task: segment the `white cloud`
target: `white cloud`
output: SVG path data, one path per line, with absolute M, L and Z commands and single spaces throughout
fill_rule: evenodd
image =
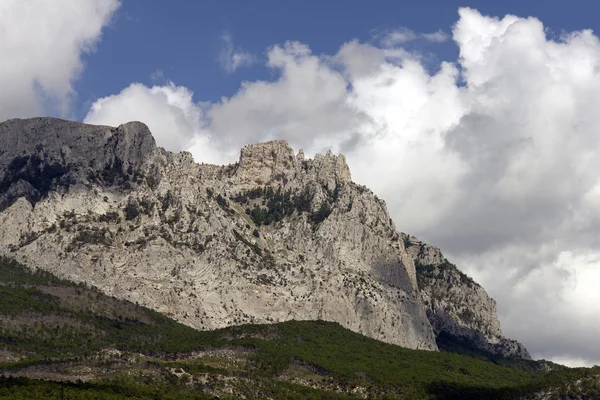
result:
M 600 311 L 594 287 L 600 284 L 597 234 L 600 230 L 597 217 L 600 204 L 596 195 L 600 162 L 598 156 L 600 118 L 594 110 L 600 105 L 597 95 L 599 89 L 600 43 L 590 31 L 573 32 L 557 42 L 547 39 L 543 24 L 535 18 L 522 19 L 509 15 L 501 19 L 484 17 L 472 9 L 461 9 L 459 21 L 453 30 L 454 38 L 459 46 L 469 110 L 447 135 L 446 146 L 460 156 L 470 170 L 456 183 L 462 191 L 457 207 L 449 213 L 431 230 L 421 234 L 451 250 L 459 264 L 471 271 L 498 300 L 505 332 L 524 341 L 537 356 L 599 363 L 600 353 L 594 346 L 600 327 L 595 317 Z
M 222 162 L 221 157 L 215 157 L 216 151 L 206 151 L 210 141 L 203 128 L 203 109 L 192 101 L 193 94 L 189 89 L 170 83 L 164 86 L 156 86 L 149 88 L 139 83 L 133 83 L 118 94 L 99 99 L 94 103 L 83 121 L 92 124 L 115 126 L 134 120 L 141 121 L 148 125 L 158 145 L 168 150 L 176 152 L 195 146 L 197 152 L 203 155 L 213 162 Z
M 429 42 L 440 43 L 446 42 L 449 38 L 447 34 L 440 30 L 435 32 L 429 33 L 424 33 L 422 34 L 422 38 Z
M 441 43 L 446 42 L 449 38 L 447 34 L 440 30 L 429 33 L 424 33 L 416 32 L 405 27 L 402 27 L 394 30 L 383 33 L 385 34 L 378 35 L 381 43 L 385 47 L 393 47 L 405 44 L 412 41 L 421 40 L 434 43 Z
M 219 61 L 223 69 L 228 73 L 232 73 L 241 67 L 250 66 L 256 63 L 257 59 L 253 54 L 243 51 L 241 48 L 234 46 L 232 34 L 226 32 L 221 37 L 223 43 L 223 47 L 219 56 Z
M 156 70 L 150 74 L 150 79 L 153 81 L 159 81 L 164 79 L 164 71 L 160 69 L 158 69 Z
M 348 105 L 346 82 L 341 73 L 333 70 L 317 56 L 312 55 L 308 47 L 297 42 L 289 42 L 282 46 L 274 46 L 268 52 L 267 66 L 280 73 L 280 78 L 274 82 L 259 81 L 253 82 L 244 82 L 238 93 L 232 97 L 212 105 L 207 114 L 211 121 L 211 128 L 228 147 L 235 147 L 262 140 L 282 137 L 288 139 L 293 145 L 306 147 L 311 149 L 316 146 L 320 149 L 334 145 L 350 138 L 354 128 L 359 125 L 364 116 Z
M 397 35 L 395 45 L 378 47 L 351 40 L 334 55 L 314 55 L 306 44 L 291 42 L 268 49 L 267 67 L 276 72 L 274 81 L 244 82 L 237 94 L 213 104 L 193 105 L 190 92 L 172 85 L 154 88 L 138 87 L 133 95 L 126 92 L 96 104 L 91 113 L 99 122 L 116 124 L 132 119 L 144 119 L 174 149 L 191 148 L 198 161 L 234 161 L 239 147 L 247 143 L 281 137 L 310 154 L 328 147 L 346 154 L 355 180 L 368 186 L 386 200 L 398 228 L 442 247 L 449 258 L 475 277 L 497 300 L 505 333 L 525 343 L 534 356 L 585 364 L 600 363 L 598 343 L 600 304 L 596 288 L 600 283 L 600 180 L 596 171 L 600 170 L 600 112 L 600 40 L 590 31 L 573 32 L 556 41 L 547 38 L 543 24 L 535 18 L 490 18 L 465 7 L 453 29 L 453 37 L 461 53 L 456 63 L 443 63 L 433 76 L 423 65 L 418 56 L 396 46 L 404 39 Z M 165 92 L 185 93 L 179 102 L 170 101 Z M 136 98 L 156 100 L 155 109 Z M 180 138 L 169 143 L 170 134 Z M 138 110 L 152 109 L 147 115 Z
M 50 2 L 42 0 L 23 1 L 13 0 L 0 1 L 0 52 L 2 60 L 0 67 L 0 120 L 17 117 L 37 116 L 41 114 L 54 113 L 68 115 L 71 101 L 74 95 L 73 83 L 83 69 L 82 55 L 93 51 L 102 30 L 120 4 L 118 0 L 58 0 Z

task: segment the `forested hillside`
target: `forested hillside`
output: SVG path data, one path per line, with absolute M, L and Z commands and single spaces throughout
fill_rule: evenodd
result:
M 1 364 L 0 397 L 15 399 L 107 399 L 130 398 L 146 399 L 163 398 L 181 399 L 224 398 L 364 398 L 435 399 L 510 399 L 531 393 L 552 390 L 557 393 L 587 393 L 590 397 L 598 392 L 598 369 L 569 369 L 543 374 L 533 361 L 484 360 L 452 353 L 411 350 L 377 341 L 342 328 L 339 324 L 320 321 L 293 321 L 270 325 L 247 325 L 206 332 L 199 332 L 148 309 L 104 295 L 94 289 L 59 279 L 45 272 L 33 272 L 12 260 L 3 257 L 0 262 L 0 346 Z

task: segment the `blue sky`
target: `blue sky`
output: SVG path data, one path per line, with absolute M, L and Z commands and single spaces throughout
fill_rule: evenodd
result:
M 372 189 L 386 204 L 397 228 L 440 247 L 447 257 L 481 284 L 496 299 L 504 333 L 523 342 L 534 356 L 577 365 L 600 364 L 598 337 L 600 327 L 600 205 L 600 38 L 598 1 L 472 1 L 464 4 L 451 1 L 252 1 L 38 0 L 22 1 L 0 0 L 0 119 L 49 115 L 114 126 L 136 119 L 147 124 L 159 145 L 171 151 L 190 151 L 197 162 L 235 163 L 242 145 L 281 138 L 310 157 L 328 150 L 345 153 L 354 181 Z
M 500 17 L 510 13 L 523 17 L 536 16 L 554 33 L 589 28 L 593 29 L 600 25 L 597 16 L 600 11 L 600 4 L 593 1 L 473 1 L 468 2 L 446 1 L 395 1 L 383 0 L 370 2 L 347 0 L 286 2 L 276 1 L 164 1 L 125 0 L 111 23 L 104 31 L 95 53 L 87 56 L 85 72 L 75 85 L 79 98 L 75 110 L 77 118 L 83 119 L 89 108 L 90 103 L 101 97 L 116 93 L 133 82 L 140 82 L 150 85 L 163 82 L 150 79 L 151 74 L 157 70 L 163 71 L 165 78 L 194 91 L 196 101 L 212 101 L 235 94 L 243 80 L 273 79 L 273 71 L 264 66 L 266 48 L 290 40 L 296 40 L 309 45 L 314 53 L 334 54 L 342 44 L 352 39 L 370 42 L 375 34 L 403 27 L 419 32 L 435 32 L 439 30 L 449 34 L 458 17 L 458 9 L 465 6 L 475 8 L 484 14 Z M 259 57 L 257 63 L 248 68 L 241 68 L 229 75 L 219 65 L 218 58 L 223 46 L 222 36 L 225 32 L 231 34 L 235 45 Z M 459 50 L 451 39 L 442 44 L 419 41 L 408 46 L 435 55 L 436 60 L 455 61 Z

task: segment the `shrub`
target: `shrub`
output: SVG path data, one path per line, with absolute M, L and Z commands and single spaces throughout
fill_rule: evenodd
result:
M 265 207 L 260 207 L 256 202 L 252 208 L 247 207 L 246 212 L 257 226 L 264 225 L 269 225 L 280 221 L 286 217 L 293 215 L 295 211 L 299 213 L 310 211 L 310 206 L 313 198 L 308 191 L 295 195 L 288 191 L 282 191 L 281 187 L 276 190 L 269 186 L 247 190 L 230 197 L 235 201 L 241 204 L 245 204 L 250 205 L 250 200 L 257 200 L 262 198 L 262 203 Z
M 125 207 L 124 211 L 126 220 L 129 221 L 133 220 L 138 217 L 141 213 L 141 210 L 139 205 L 134 201 L 130 201 Z
M 121 217 L 118 211 L 109 211 L 99 216 L 98 219 L 99 222 L 109 222 L 107 223 L 114 222 L 118 223 L 121 221 Z
M 220 194 L 218 194 L 216 198 L 217 203 L 222 207 L 224 208 L 228 208 L 228 203 L 226 199 Z
M 322 222 L 331 214 L 332 210 L 328 202 L 323 202 L 320 207 L 318 211 L 314 212 L 311 216 L 311 221 L 316 224 L 318 224 Z

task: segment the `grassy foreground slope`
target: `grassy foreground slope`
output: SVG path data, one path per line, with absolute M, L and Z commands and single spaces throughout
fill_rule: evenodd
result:
M 373 340 L 345 329 L 337 324 L 320 321 L 293 321 L 270 325 L 247 325 L 206 332 L 196 331 L 148 309 L 104 295 L 90 288 L 62 280 L 44 272 L 32 272 L 14 261 L 4 258 L 0 262 L 0 377 L 0 398 L 23 399 L 113 399 L 128 398 L 147 399 L 262 398 L 285 399 L 388 398 L 411 399 L 498 399 L 521 398 L 545 390 L 597 393 L 599 371 L 592 369 L 572 369 L 541 375 L 457 354 L 411 350 Z

